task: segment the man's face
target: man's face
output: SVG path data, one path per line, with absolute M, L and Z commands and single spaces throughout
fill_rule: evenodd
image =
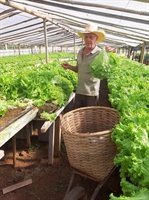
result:
M 85 47 L 89 49 L 93 49 L 95 47 L 97 38 L 97 35 L 93 33 L 85 33 L 84 37 Z

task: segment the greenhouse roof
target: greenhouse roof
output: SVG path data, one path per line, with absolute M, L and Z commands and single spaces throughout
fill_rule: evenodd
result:
M 135 47 L 143 43 L 149 44 L 149 0 L 111 0 L 95 0 L 91 2 L 90 0 L 20 0 L 0 0 L 0 44 L 14 44 L 37 45 L 45 45 L 45 31 L 44 27 L 46 27 L 46 32 L 48 44 L 52 46 L 74 46 L 74 41 L 77 46 L 82 44 L 82 39 L 77 36 L 77 31 L 83 31 L 87 23 L 95 23 L 99 29 L 105 30 L 106 34 L 106 39 L 100 45 L 109 45 L 115 47 L 119 47 L 130 46 Z

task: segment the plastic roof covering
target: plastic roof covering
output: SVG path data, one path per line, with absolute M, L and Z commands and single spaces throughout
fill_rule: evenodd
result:
M 87 23 L 95 23 L 99 29 L 104 29 L 106 33 L 106 39 L 99 45 L 109 45 L 114 47 L 133 46 L 137 46 L 143 43 L 149 44 L 149 0 L 140 1 L 124 0 L 96 0 L 92 1 L 88 0 L 81 0 L 77 1 L 73 0 L 33 0 L 6 0 L 5 3 L 8 4 L 4 6 L 4 0 L 0 0 L 0 43 L 4 44 L 8 43 L 13 44 L 40 45 L 45 45 L 44 32 L 43 19 L 46 18 L 46 24 L 48 43 L 51 46 L 74 46 L 74 37 L 75 39 L 75 45 L 77 46 L 82 44 L 82 39 L 76 35 L 76 31 L 83 31 Z M 11 7 L 9 3 L 13 3 L 33 12 L 31 14 L 27 13 L 13 7 Z M 43 18 L 36 17 L 35 13 L 41 14 Z

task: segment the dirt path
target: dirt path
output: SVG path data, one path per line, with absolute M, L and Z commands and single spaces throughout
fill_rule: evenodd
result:
M 5 156 L 0 162 L 0 199 L 3 200 L 62 200 L 65 194 L 70 178 L 72 174 L 72 169 L 69 164 L 66 153 L 65 148 L 62 149 L 61 154 L 59 158 L 54 158 L 54 164 L 51 166 L 48 165 L 48 157 L 47 153 L 48 143 L 38 141 L 38 137 L 31 137 L 32 145 L 30 148 L 26 148 L 25 140 L 17 140 L 16 168 L 13 167 L 12 162 L 12 141 L 7 142 L 3 147 L 5 150 Z M 118 171 L 115 171 L 111 176 L 105 185 L 100 191 L 97 198 L 100 197 L 100 200 L 108 200 L 108 197 L 111 192 L 119 193 L 119 178 Z M 82 178 L 84 177 L 77 176 L 72 186 L 80 185 L 86 188 L 89 196 L 92 194 L 97 183 L 88 179 Z M 1 189 L 31 178 L 33 179 L 33 183 L 29 185 L 13 191 L 4 195 Z

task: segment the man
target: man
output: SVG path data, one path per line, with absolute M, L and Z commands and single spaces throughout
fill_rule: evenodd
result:
M 91 70 L 90 69 L 90 65 L 96 56 L 100 53 L 101 49 L 96 45 L 101 42 L 105 39 L 105 32 L 102 30 L 98 30 L 97 27 L 89 23 L 86 27 L 84 32 L 78 32 L 78 35 L 84 40 L 85 44 L 85 46 L 78 52 L 77 61 L 77 65 L 73 66 L 68 63 L 62 63 L 62 67 L 65 69 L 69 69 L 77 73 L 78 73 L 78 85 L 77 85 L 75 98 L 74 105 L 74 109 L 82 107 L 91 106 L 96 106 L 98 103 L 99 90 L 100 84 L 100 80 L 92 76 Z M 106 47 L 107 52 L 108 51 L 113 51 L 110 47 Z

